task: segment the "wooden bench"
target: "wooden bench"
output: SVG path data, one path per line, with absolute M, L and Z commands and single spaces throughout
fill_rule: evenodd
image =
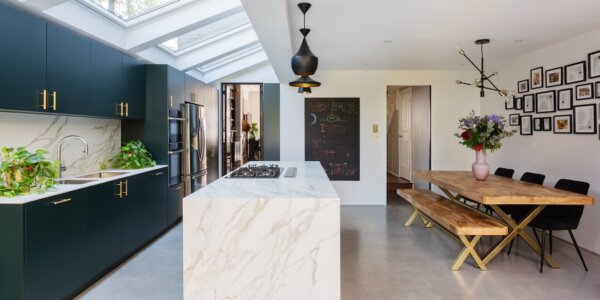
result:
M 398 189 L 397 194 L 408 202 L 413 206 L 414 211 L 404 226 L 410 226 L 418 216 L 428 228 L 434 223 L 455 237 L 462 243 L 464 247 L 452 266 L 451 269 L 455 271 L 459 270 L 461 266 L 470 254 L 481 270 L 487 270 L 485 265 L 477 253 L 474 248 L 482 236 L 488 236 L 495 235 L 500 236 L 508 234 L 508 228 L 504 225 L 481 212 L 427 190 L 411 189 Z M 467 236 L 474 236 L 469 242 Z

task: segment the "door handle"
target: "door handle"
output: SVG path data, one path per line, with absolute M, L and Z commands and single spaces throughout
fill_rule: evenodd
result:
M 57 107 L 57 92 L 55 91 L 54 90 L 52 94 L 53 98 L 53 103 L 52 107 L 53 111 L 56 111 Z
M 125 116 L 128 117 L 128 103 L 125 103 Z
M 165 172 L 159 172 L 155 173 L 152 173 L 153 176 L 159 176 L 163 174 Z
M 53 205 L 58 205 L 72 201 L 71 200 L 71 198 L 66 198 L 68 199 L 64 199 L 52 202 Z
M 125 188 L 124 195 L 127 196 L 128 196 L 128 180 L 125 180 Z
M 116 196 L 118 196 L 120 198 L 124 197 L 123 196 L 123 183 L 121 180 L 117 185 L 119 188 L 119 193 L 116 194 Z
M 41 92 L 42 98 L 43 103 L 39 106 L 41 106 L 43 110 L 47 110 L 47 90 L 44 89 L 42 93 Z
M 173 96 L 170 96 L 170 108 L 174 107 L 173 106 Z

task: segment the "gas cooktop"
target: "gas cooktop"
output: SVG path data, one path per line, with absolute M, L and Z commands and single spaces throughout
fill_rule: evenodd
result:
M 275 164 L 267 165 L 263 165 L 251 164 L 244 167 L 241 167 L 232 172 L 228 178 L 279 178 L 282 172 L 283 168 L 281 168 Z

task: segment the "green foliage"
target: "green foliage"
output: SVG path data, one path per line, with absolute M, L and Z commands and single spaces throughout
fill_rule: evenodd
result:
M 254 122 L 251 124 L 251 128 L 249 132 L 249 139 L 250 139 L 257 138 L 255 137 L 259 134 L 258 127 L 258 126 L 256 122 Z
M 459 128 L 461 132 L 454 135 L 461 139 L 459 143 L 477 151 L 481 150 L 485 151 L 488 150 L 493 151 L 501 148 L 502 144 L 501 139 L 512 136 L 517 131 L 513 130 L 505 130 L 506 122 L 505 118 L 503 116 L 493 115 L 486 115 L 482 117 L 475 115 L 473 110 L 468 116 L 459 119 Z
M 2 152 L 0 168 L 1 179 L 0 184 L 0 196 L 11 197 L 33 193 L 42 193 L 56 186 L 56 181 L 59 165 L 59 161 L 50 161 L 45 158 L 47 151 L 42 149 L 38 150 L 33 153 L 27 151 L 23 146 L 16 149 L 3 147 Z
M 120 148 L 120 152 L 108 161 L 112 163 L 112 168 L 129 169 L 138 169 L 147 167 L 151 167 L 156 165 L 156 163 L 153 159 L 151 154 L 139 140 L 134 141 L 130 141 Z

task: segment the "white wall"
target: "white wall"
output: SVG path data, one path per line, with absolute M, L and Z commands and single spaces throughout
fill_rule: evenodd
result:
M 591 183 L 590 194 L 598 199 L 600 195 L 600 143 L 598 135 L 558 135 L 551 132 L 534 132 L 534 136 L 521 136 L 517 135 L 505 141 L 502 149 L 488 156 L 488 160 L 493 169 L 500 166 L 516 169 L 515 178 L 520 177 L 523 172 L 528 171 L 546 174 L 546 185 L 553 186 L 558 179 L 565 178 L 585 181 Z M 545 70 L 570 64 L 578 61 L 587 60 L 588 53 L 600 50 L 600 31 L 594 31 L 526 54 L 500 64 L 497 82 L 502 88 L 516 90 L 517 81 L 529 78 L 529 70 L 535 67 L 543 66 Z M 600 205 L 585 207 L 583 216 L 578 230 L 574 232 L 580 246 L 600 254 L 600 236 L 597 230 L 600 218 Z M 514 110 L 505 110 L 503 101 L 489 99 L 482 104 L 482 113 L 500 113 L 508 117 L 508 114 L 518 113 Z M 578 84 L 564 85 L 548 89 L 537 89 L 532 92 L 538 92 L 552 89 L 556 90 L 568 88 L 573 88 Z M 574 105 L 598 103 L 598 100 L 574 101 Z M 571 114 L 571 111 L 560 111 L 554 114 L 542 114 L 534 116 L 551 116 L 557 114 Z M 569 240 L 568 234 L 562 234 L 562 238 Z M 600 80 L 597 78 L 588 82 Z
M 334 185 L 341 198 L 342 204 L 349 205 L 386 205 L 386 86 L 431 85 L 432 113 L 432 170 L 469 170 L 474 158 L 473 153 L 460 145 L 453 135 L 457 130 L 458 118 L 467 114 L 471 110 L 479 111 L 480 101 L 476 90 L 454 84 L 456 79 L 468 80 L 474 78 L 476 74 L 469 72 L 423 71 L 321 71 L 314 77 L 324 85 L 313 89 L 313 93 L 308 97 L 360 97 L 360 125 L 361 181 L 357 182 L 333 181 Z M 304 160 L 304 95 L 298 94 L 296 88 L 289 87 L 287 82 L 281 84 L 281 160 Z M 378 137 L 374 137 L 371 130 L 373 124 L 377 124 L 379 128 Z

